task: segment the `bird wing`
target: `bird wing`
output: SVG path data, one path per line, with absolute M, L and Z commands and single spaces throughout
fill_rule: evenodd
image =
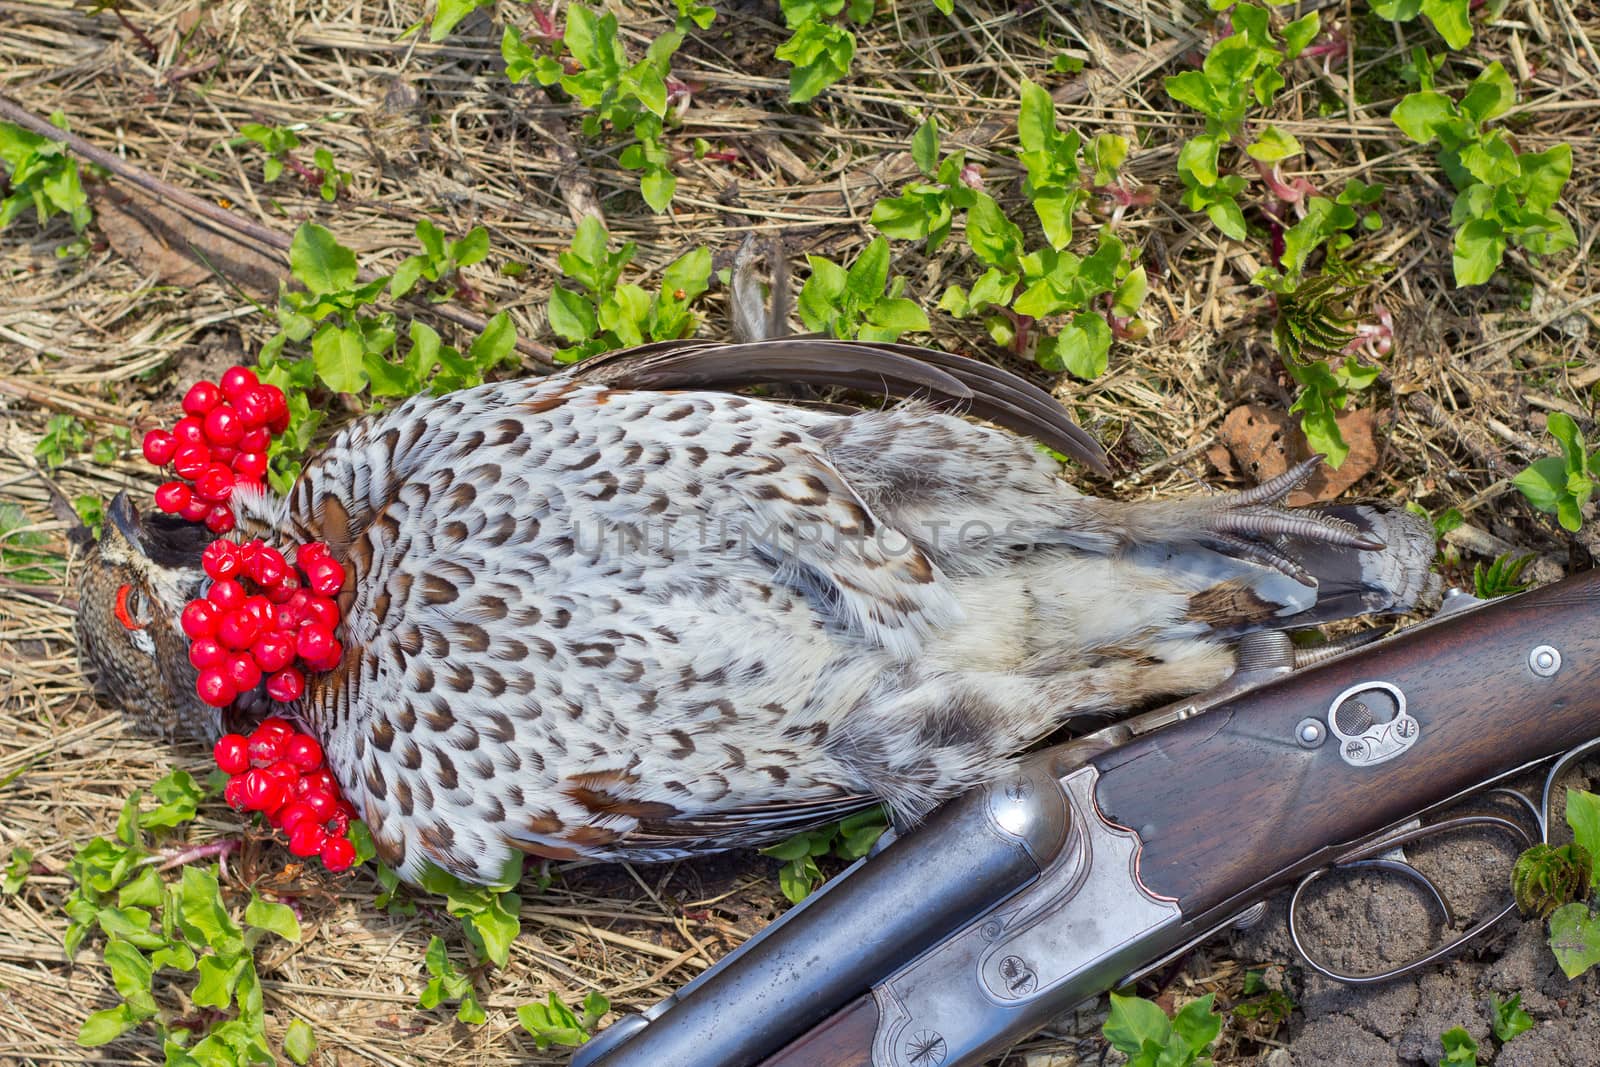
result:
M 1045 391 L 1008 371 L 965 357 L 908 345 L 802 337 L 732 344 L 691 341 L 661 342 L 590 358 L 572 372 L 580 380 L 633 389 L 737 388 L 760 384 L 796 384 L 840 388 L 898 397 L 922 397 L 936 406 L 959 408 L 1033 438 L 1073 458 L 1103 476 L 1111 476 L 1103 448 Z

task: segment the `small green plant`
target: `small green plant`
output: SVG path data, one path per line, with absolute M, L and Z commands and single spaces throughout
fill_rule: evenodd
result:
M 1422 89 L 1405 97 L 1392 113 L 1392 121 L 1411 139 L 1421 144 L 1440 143 L 1439 162 L 1458 192 L 1450 219 L 1455 228 L 1452 265 L 1457 286 L 1486 283 L 1500 266 L 1507 246 L 1513 244 L 1538 257 L 1575 247 L 1576 237 L 1570 223 L 1554 209 L 1572 169 L 1572 147 L 1560 143 L 1538 153 L 1519 152 L 1505 129 L 1488 129 L 1488 122 L 1509 110 L 1516 102 L 1515 86 L 1499 62 L 1493 62 L 1474 79 L 1458 101 L 1434 89 L 1430 66 L 1418 63 L 1423 79 Z
M 458 24 L 474 11 L 483 7 L 493 7 L 496 0 L 438 0 L 431 20 L 429 38 L 431 42 L 437 43 L 445 39 L 455 29 Z
M 1212 1010 L 1214 995 L 1208 994 L 1185 1005 L 1171 1019 L 1155 1002 L 1135 996 L 1124 996 L 1112 991 L 1110 1013 L 1101 1031 L 1112 1047 L 1128 1057 L 1129 1067 L 1208 1067 L 1213 1062 L 1208 1054 L 1222 1027 L 1223 1017 Z
M 331 202 L 336 199 L 340 190 L 349 184 L 352 175 L 338 167 L 331 152 L 325 148 L 316 148 L 313 153 L 313 167 L 308 167 L 293 155 L 293 150 L 302 143 L 292 128 L 244 122 L 239 128 L 243 139 L 259 145 L 265 154 L 263 165 L 263 180 L 269 183 L 277 180 L 287 168 L 312 189 L 317 191 L 324 201 Z
M 1534 1021 L 1521 1006 L 1521 997 L 1519 993 L 1512 996 L 1509 1000 L 1502 1002 L 1496 994 L 1491 994 L 1492 1029 L 1497 1039 L 1503 1043 L 1508 1042 L 1534 1026 Z
M 1473 573 L 1474 595 L 1482 599 L 1491 599 L 1525 591 L 1529 586 L 1519 580 L 1524 569 L 1535 557 L 1531 554 L 1516 556 L 1510 552 L 1496 557 L 1487 567 L 1481 562 L 1475 563 Z
M 302 934 L 292 909 L 252 894 L 239 919 L 222 890 L 216 866 L 198 866 L 199 861 L 226 852 L 231 843 L 178 849 L 156 848 L 149 839 L 151 830 L 171 830 L 193 819 L 204 794 L 189 774 L 175 770 L 151 787 L 157 806 L 145 812 L 137 790 L 124 804 L 113 839 L 96 838 L 78 850 L 67 867 L 73 887 L 64 906 L 69 920 L 64 942 L 69 957 L 73 955 L 96 929 L 105 939 L 101 953 L 121 1002 L 87 1016 L 76 1039 L 81 1047 L 98 1047 L 147 1022 L 156 1026 L 169 1064 L 175 1067 L 234 1067 L 273 1063 L 254 948 L 269 934 L 297 942 Z M 164 1007 L 156 979 L 164 971 L 193 974 L 196 980 L 185 996 L 188 1004 L 205 1010 L 198 1019 L 181 1014 L 179 999 Z M 159 872 L 176 857 L 182 868 L 176 882 L 164 881 Z
M 950 234 L 956 212 L 969 210 L 976 201 L 976 191 L 963 180 L 966 164 L 965 151 L 956 151 L 939 163 L 939 137 L 937 120 L 930 116 L 914 134 L 911 147 L 913 160 L 928 181 L 913 181 L 907 184 L 899 197 L 881 198 L 874 204 L 870 219 L 874 227 L 887 236 L 898 239 L 925 241 L 924 252 L 931 256 Z
M 1477 1052 L 1478 1046 L 1475 1040 L 1463 1028 L 1457 1027 L 1443 1033 L 1440 1038 L 1444 1053 L 1440 1062 L 1449 1065 L 1467 1065 L 1474 1067 L 1478 1062 Z
M 1408 501 L 1405 506 L 1407 511 L 1429 521 L 1433 529 L 1435 540 L 1441 540 L 1451 531 L 1460 527 L 1465 521 L 1461 511 L 1454 507 L 1448 507 L 1436 517 L 1430 515 L 1426 509 L 1414 501 Z
M 1250 969 L 1246 973 L 1241 992 L 1242 1000 L 1232 1008 L 1232 1015 L 1241 1020 L 1262 1019 L 1274 1024 L 1285 1022 L 1297 1007 L 1293 999 L 1286 991 L 1268 985 L 1265 980 L 1265 972 L 1259 969 Z
M 587 1041 L 592 1030 L 610 1009 L 609 999 L 597 992 L 589 992 L 583 1000 L 581 1015 L 568 1008 L 552 991 L 546 1003 L 534 1002 L 517 1007 L 517 1016 L 521 1025 L 534 1039 L 536 1047 L 541 1050 L 557 1045 L 570 1047 L 581 1045 Z
M 68 154 L 60 143 L 9 123 L 0 122 L 0 163 L 4 166 L 9 183 L 7 195 L 0 199 L 0 230 L 4 230 L 31 205 L 40 226 L 58 213 L 67 216 L 75 233 L 82 233 L 92 219 L 92 212 L 83 186 L 78 163 Z M 56 112 L 51 115 L 51 123 L 64 131 L 68 128 L 64 114 Z
M 485 259 L 490 249 L 486 227 L 477 226 L 464 237 L 449 241 L 443 232 L 427 218 L 418 221 L 415 232 L 423 251 L 408 257 L 399 264 L 389 282 L 389 294 L 397 299 L 410 294 L 420 281 L 426 280 L 432 289 L 427 298 L 434 303 L 441 303 L 449 300 L 468 285 L 459 274 L 459 268 L 473 265 Z
M 32 850 L 22 845 L 12 849 L 6 868 L 0 876 L 0 895 L 15 895 L 20 891 L 31 874 L 34 854 Z
M 692 0 L 677 0 L 679 15 L 674 28 L 651 42 L 643 59 L 630 65 L 619 32 L 615 13 L 598 14 L 580 5 L 570 6 L 561 40 L 574 68 L 570 70 L 555 46 L 554 24 L 542 25 L 534 47 L 508 26 L 500 44 L 509 78 L 516 84 L 532 78 L 543 86 L 557 85 L 589 111 L 582 120 L 585 135 L 598 137 L 608 125 L 615 137 L 632 136 L 636 142 L 623 148 L 618 161 L 624 169 L 640 171 L 640 191 L 647 204 L 658 213 L 666 211 L 675 192 L 676 180 L 668 165 L 672 157 L 663 140 L 667 121 L 676 121 L 678 106 L 687 106 L 689 87 L 670 76 L 671 58 L 683 41 L 690 26 L 708 27 L 715 11 Z
M 807 256 L 812 271 L 799 296 L 798 310 L 807 328 L 837 337 L 887 342 L 898 340 L 904 333 L 929 330 L 928 318 L 916 303 L 902 296 L 907 279 L 899 276 L 889 279 L 889 247 L 881 235 L 868 244 L 848 270 L 822 256 Z
M 858 26 L 865 26 L 875 14 L 875 0 L 779 0 L 791 37 L 777 48 L 775 57 L 790 64 L 790 102 L 804 103 L 847 75 L 855 52 L 856 38 L 849 29 L 833 20 L 848 8 L 848 18 Z
M 0 571 L 7 579 L 24 584 L 42 585 L 61 582 L 65 563 L 59 558 L 41 551 L 50 545 L 50 536 L 35 526 L 18 503 L 2 502 L 0 506 Z
M 297 1018 L 289 1022 L 283 1042 L 284 1053 L 292 1062 L 302 1067 L 309 1063 L 317 1048 L 317 1043 L 312 1027 L 303 1020 Z
M 514 354 L 516 331 L 506 312 L 497 313 L 464 353 L 442 342 L 438 334 L 424 323 L 411 321 L 406 329 L 410 344 L 405 355 L 396 359 L 399 321 L 394 311 L 377 306 L 394 279 L 384 276 L 360 283 L 355 254 L 324 227 L 305 222 L 297 230 L 290 249 L 291 273 L 305 290 L 282 289 L 277 312 L 279 331 L 264 344 L 259 357 L 262 380 L 284 389 L 291 415 L 289 429 L 271 444 L 269 482 L 276 491 L 285 492 L 299 474 L 299 459 L 309 447 L 323 414 L 313 409 L 305 392 L 319 385 L 333 392 L 358 394 L 368 390 L 374 398 L 411 396 L 428 389 L 441 392 L 473 386 Z M 475 257 L 482 241 L 472 235 L 448 244 L 434 227 L 417 226 L 424 252 L 401 266 L 415 280 L 453 261 L 452 271 Z M 308 344 L 311 358 L 286 359 L 287 346 Z
M 1582 510 L 1593 495 L 1600 475 L 1600 448 L 1592 453 L 1587 451 L 1584 439 L 1574 420 L 1563 412 L 1552 412 L 1547 419 L 1547 430 L 1562 446 L 1562 455 L 1540 459 L 1513 478 L 1513 483 L 1538 511 L 1556 515 L 1560 526 L 1571 532 L 1579 531 L 1583 520 Z
M 551 329 L 571 345 L 556 352 L 557 361 L 570 364 L 594 354 L 651 341 L 691 337 L 701 321 L 689 306 L 710 287 L 711 254 L 704 246 L 693 249 L 664 269 L 660 289 L 653 295 L 638 285 L 620 281 L 623 270 L 632 261 L 636 246 L 630 241 L 614 252 L 608 248 L 609 232 L 595 216 L 586 216 L 578 227 L 571 247 L 557 258 L 564 276 L 580 283 L 581 292 L 557 286 L 552 291 L 547 310 Z
M 67 414 L 57 414 L 48 419 L 45 432 L 34 449 L 34 456 L 41 461 L 47 470 L 53 470 L 65 463 L 69 455 L 75 455 L 83 451 L 87 443 L 88 432 L 81 420 Z
M 1410 22 L 1421 13 L 1452 49 L 1462 49 L 1470 42 L 1472 35 L 1469 0 L 1371 0 L 1371 10 L 1380 17 L 1395 22 Z
M 520 932 L 520 896 L 510 888 L 520 879 L 521 869 L 519 862 L 506 876 L 502 885 L 488 886 L 466 883 L 436 867 L 427 868 L 421 880 L 421 886 L 427 891 L 444 896 L 448 912 L 461 920 L 467 942 L 477 956 L 502 968 L 507 965 L 510 947 Z
M 435 935 L 430 940 L 425 956 L 425 966 L 431 977 L 418 1000 L 418 1007 L 431 1010 L 447 999 L 458 1001 L 456 1017 L 459 1022 L 478 1024 L 486 1022 L 486 1016 L 469 976 L 460 972 L 450 960 L 444 941 Z
M 1600 919 L 1592 913 L 1589 901 L 1598 874 L 1596 857 L 1600 857 L 1600 796 L 1570 787 L 1566 793 L 1565 817 L 1575 839 L 1564 846 L 1536 845 L 1520 854 L 1512 871 L 1512 889 L 1520 910 L 1549 920 L 1549 943 L 1559 966 L 1570 980 L 1600 963 Z
M 875 807 L 851 816 L 834 825 L 796 835 L 778 844 L 761 850 L 763 854 L 785 861 L 779 872 L 780 887 L 787 899 L 798 905 L 825 879 L 816 860 L 829 855 L 852 862 L 866 855 L 887 827 L 887 815 L 881 807 Z

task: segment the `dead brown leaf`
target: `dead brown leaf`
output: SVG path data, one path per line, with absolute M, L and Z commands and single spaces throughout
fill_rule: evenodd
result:
M 162 283 L 191 288 L 221 274 L 255 294 L 271 297 L 277 294 L 280 280 L 288 280 L 283 261 L 276 254 L 257 248 L 161 202 L 120 185 L 96 184 L 89 189 L 97 225 L 114 250 L 145 272 L 154 273 Z
M 1277 476 L 1313 454 L 1296 418 L 1282 410 L 1249 403 L 1232 409 L 1226 417 L 1217 437 L 1221 443 L 1208 451 L 1208 458 L 1220 471 L 1258 482 Z M 1336 420 L 1350 452 L 1337 471 L 1323 463 L 1303 486 L 1291 493 L 1286 503 L 1295 506 L 1334 500 L 1372 470 L 1377 458 L 1373 413 L 1366 409 L 1349 409 L 1338 415 Z

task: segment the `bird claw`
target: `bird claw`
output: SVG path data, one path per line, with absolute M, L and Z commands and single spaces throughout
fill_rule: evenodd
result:
M 1342 518 L 1305 510 L 1292 510 L 1282 505 L 1287 496 L 1309 478 L 1324 457 L 1317 455 L 1252 488 L 1204 499 L 1199 524 L 1212 542 L 1231 553 L 1275 569 L 1301 584 L 1316 587 L 1316 578 L 1282 549 L 1287 538 L 1361 550 L 1381 550 L 1386 544 Z

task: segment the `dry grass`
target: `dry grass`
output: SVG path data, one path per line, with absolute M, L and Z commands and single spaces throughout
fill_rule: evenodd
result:
M 583 140 L 572 108 L 502 76 L 496 26 L 477 15 L 441 46 L 402 35 L 425 11 L 419 0 L 128 0 L 122 11 L 156 47 L 153 54 L 112 14 L 57 0 L 0 2 L 0 90 L 39 115 L 61 110 L 77 133 L 162 178 L 286 235 L 304 218 L 324 221 L 380 271 L 408 252 L 416 219 L 426 215 L 457 234 L 487 224 L 496 254 L 469 275 L 490 308 L 508 308 L 524 337 L 546 341 L 542 305 L 579 210 L 594 203 L 652 271 L 702 243 L 725 265 L 744 232 L 779 234 L 791 251 L 847 257 L 867 239 L 870 205 L 905 180 L 909 136 L 930 108 L 987 171 L 990 188 L 1014 199 L 1020 171 L 1010 154 L 1019 80 L 1078 86 L 1060 118 L 1088 134 L 1113 130 L 1137 141 L 1128 171 L 1162 195 L 1125 227 L 1152 270 L 1149 340 L 1115 348 L 1110 371 L 1092 384 L 1062 380 L 1057 393 L 1110 442 L 1124 475 L 1104 492 L 1168 492 L 1217 478 L 1205 458 L 1229 409 L 1250 401 L 1285 409 L 1292 395 L 1269 347 L 1260 291 L 1250 286 L 1260 250 L 1229 242 L 1179 206 L 1174 155 L 1196 119 L 1175 113 L 1159 85 L 1206 37 L 1197 11 L 1139 0 L 965 5 L 949 20 L 925 3 L 891 4 L 862 38 L 853 76 L 806 107 L 786 105 L 786 69 L 770 57 L 783 35 L 775 4 L 726 0 L 713 26 L 681 50 L 674 71 L 697 87 L 681 131 L 738 151 L 738 164 L 683 161 L 672 215 L 651 216 L 611 146 Z M 1323 74 L 1302 63 L 1275 119 L 1308 146 L 1307 169 L 1324 189 L 1353 176 L 1388 184 L 1383 226 L 1355 254 L 1393 267 L 1376 292 L 1396 316 L 1399 341 L 1378 388 L 1360 402 L 1380 412 L 1378 462 L 1354 493 L 1463 510 L 1467 525 L 1451 536 L 1466 560 L 1511 548 L 1538 553 L 1541 578 L 1587 562 L 1594 537 L 1569 538 L 1526 507 L 1506 479 L 1544 451 L 1543 414 L 1565 410 L 1591 429 L 1599 370 L 1587 353 L 1600 299 L 1592 279 L 1595 111 L 1600 105 L 1600 11 L 1578 0 L 1515 0 L 1456 63 L 1466 73 L 1497 57 L 1520 81 L 1524 102 L 1509 121 L 1525 150 L 1570 141 L 1578 161 L 1564 203 L 1582 248 L 1535 266 L 1513 253 L 1494 284 L 1462 292 L 1450 284 L 1448 194 L 1430 151 L 1405 142 L 1388 122 L 1400 56 L 1426 36 L 1416 24 L 1389 47 L 1364 35 L 1358 61 Z M 23 219 L 0 238 L 0 502 L 16 502 L 47 539 L 45 575 L 0 573 L 0 857 L 17 845 L 35 849 L 38 871 L 21 894 L 0 901 L 0 1063 L 81 1062 L 72 1039 L 85 1012 L 114 1002 L 96 953 L 62 959 L 64 868 L 75 847 L 110 828 L 124 796 L 176 764 L 203 773 L 206 753 L 145 742 L 87 693 L 75 661 L 66 541 L 33 471 L 33 451 L 51 414 L 75 414 L 98 434 L 170 421 L 184 384 L 256 349 L 273 327 L 239 291 L 213 282 L 181 290 L 160 285 L 101 242 L 82 258 L 56 258 L 70 230 Z M 415 1007 L 429 934 L 460 942 L 455 922 L 438 910 L 399 920 L 374 911 L 370 876 L 330 885 L 299 884 L 313 936 L 264 960 L 268 1011 L 279 1028 L 298 1015 L 315 1025 L 328 1063 L 564 1063 L 562 1053 L 535 1053 L 509 1009 L 553 991 L 570 1002 L 599 989 L 620 1009 L 640 1008 L 676 988 L 780 911 L 770 861 L 742 857 L 655 869 L 567 868 L 544 894 L 528 892 L 511 966 L 479 975 L 491 1022 L 473 1029 Z M 350 194 L 331 207 L 288 179 L 264 187 L 257 150 L 229 143 L 244 121 L 297 125 L 356 175 Z M 55 474 L 71 496 L 154 486 L 137 455 L 103 467 L 83 455 Z M 957 241 L 931 259 L 898 245 L 896 268 L 928 302 L 966 267 Z M 625 31 L 638 47 L 669 25 L 658 4 L 626 5 Z M 995 357 L 976 326 L 940 320 L 937 342 Z M 159 1063 L 159 1047 L 133 1036 L 102 1051 L 100 1062 Z M 1184 981 L 1237 990 L 1239 966 L 1226 962 Z M 1049 60 L 1062 49 L 1088 62 L 1083 76 L 1050 75 Z M 265 850 L 238 869 L 267 878 L 284 854 Z M 1093 1054 L 1093 1042 L 1037 1040 L 1028 1046 Z M 237 823 L 213 809 L 201 834 L 235 833 Z M 1302 5 L 1353 26 L 1349 3 Z M 1267 1045 L 1245 1042 L 1227 1062 L 1253 1060 Z M 529 268 L 515 280 L 491 268 L 511 260 Z M 525 8 L 505 3 L 502 14 L 527 28 Z

